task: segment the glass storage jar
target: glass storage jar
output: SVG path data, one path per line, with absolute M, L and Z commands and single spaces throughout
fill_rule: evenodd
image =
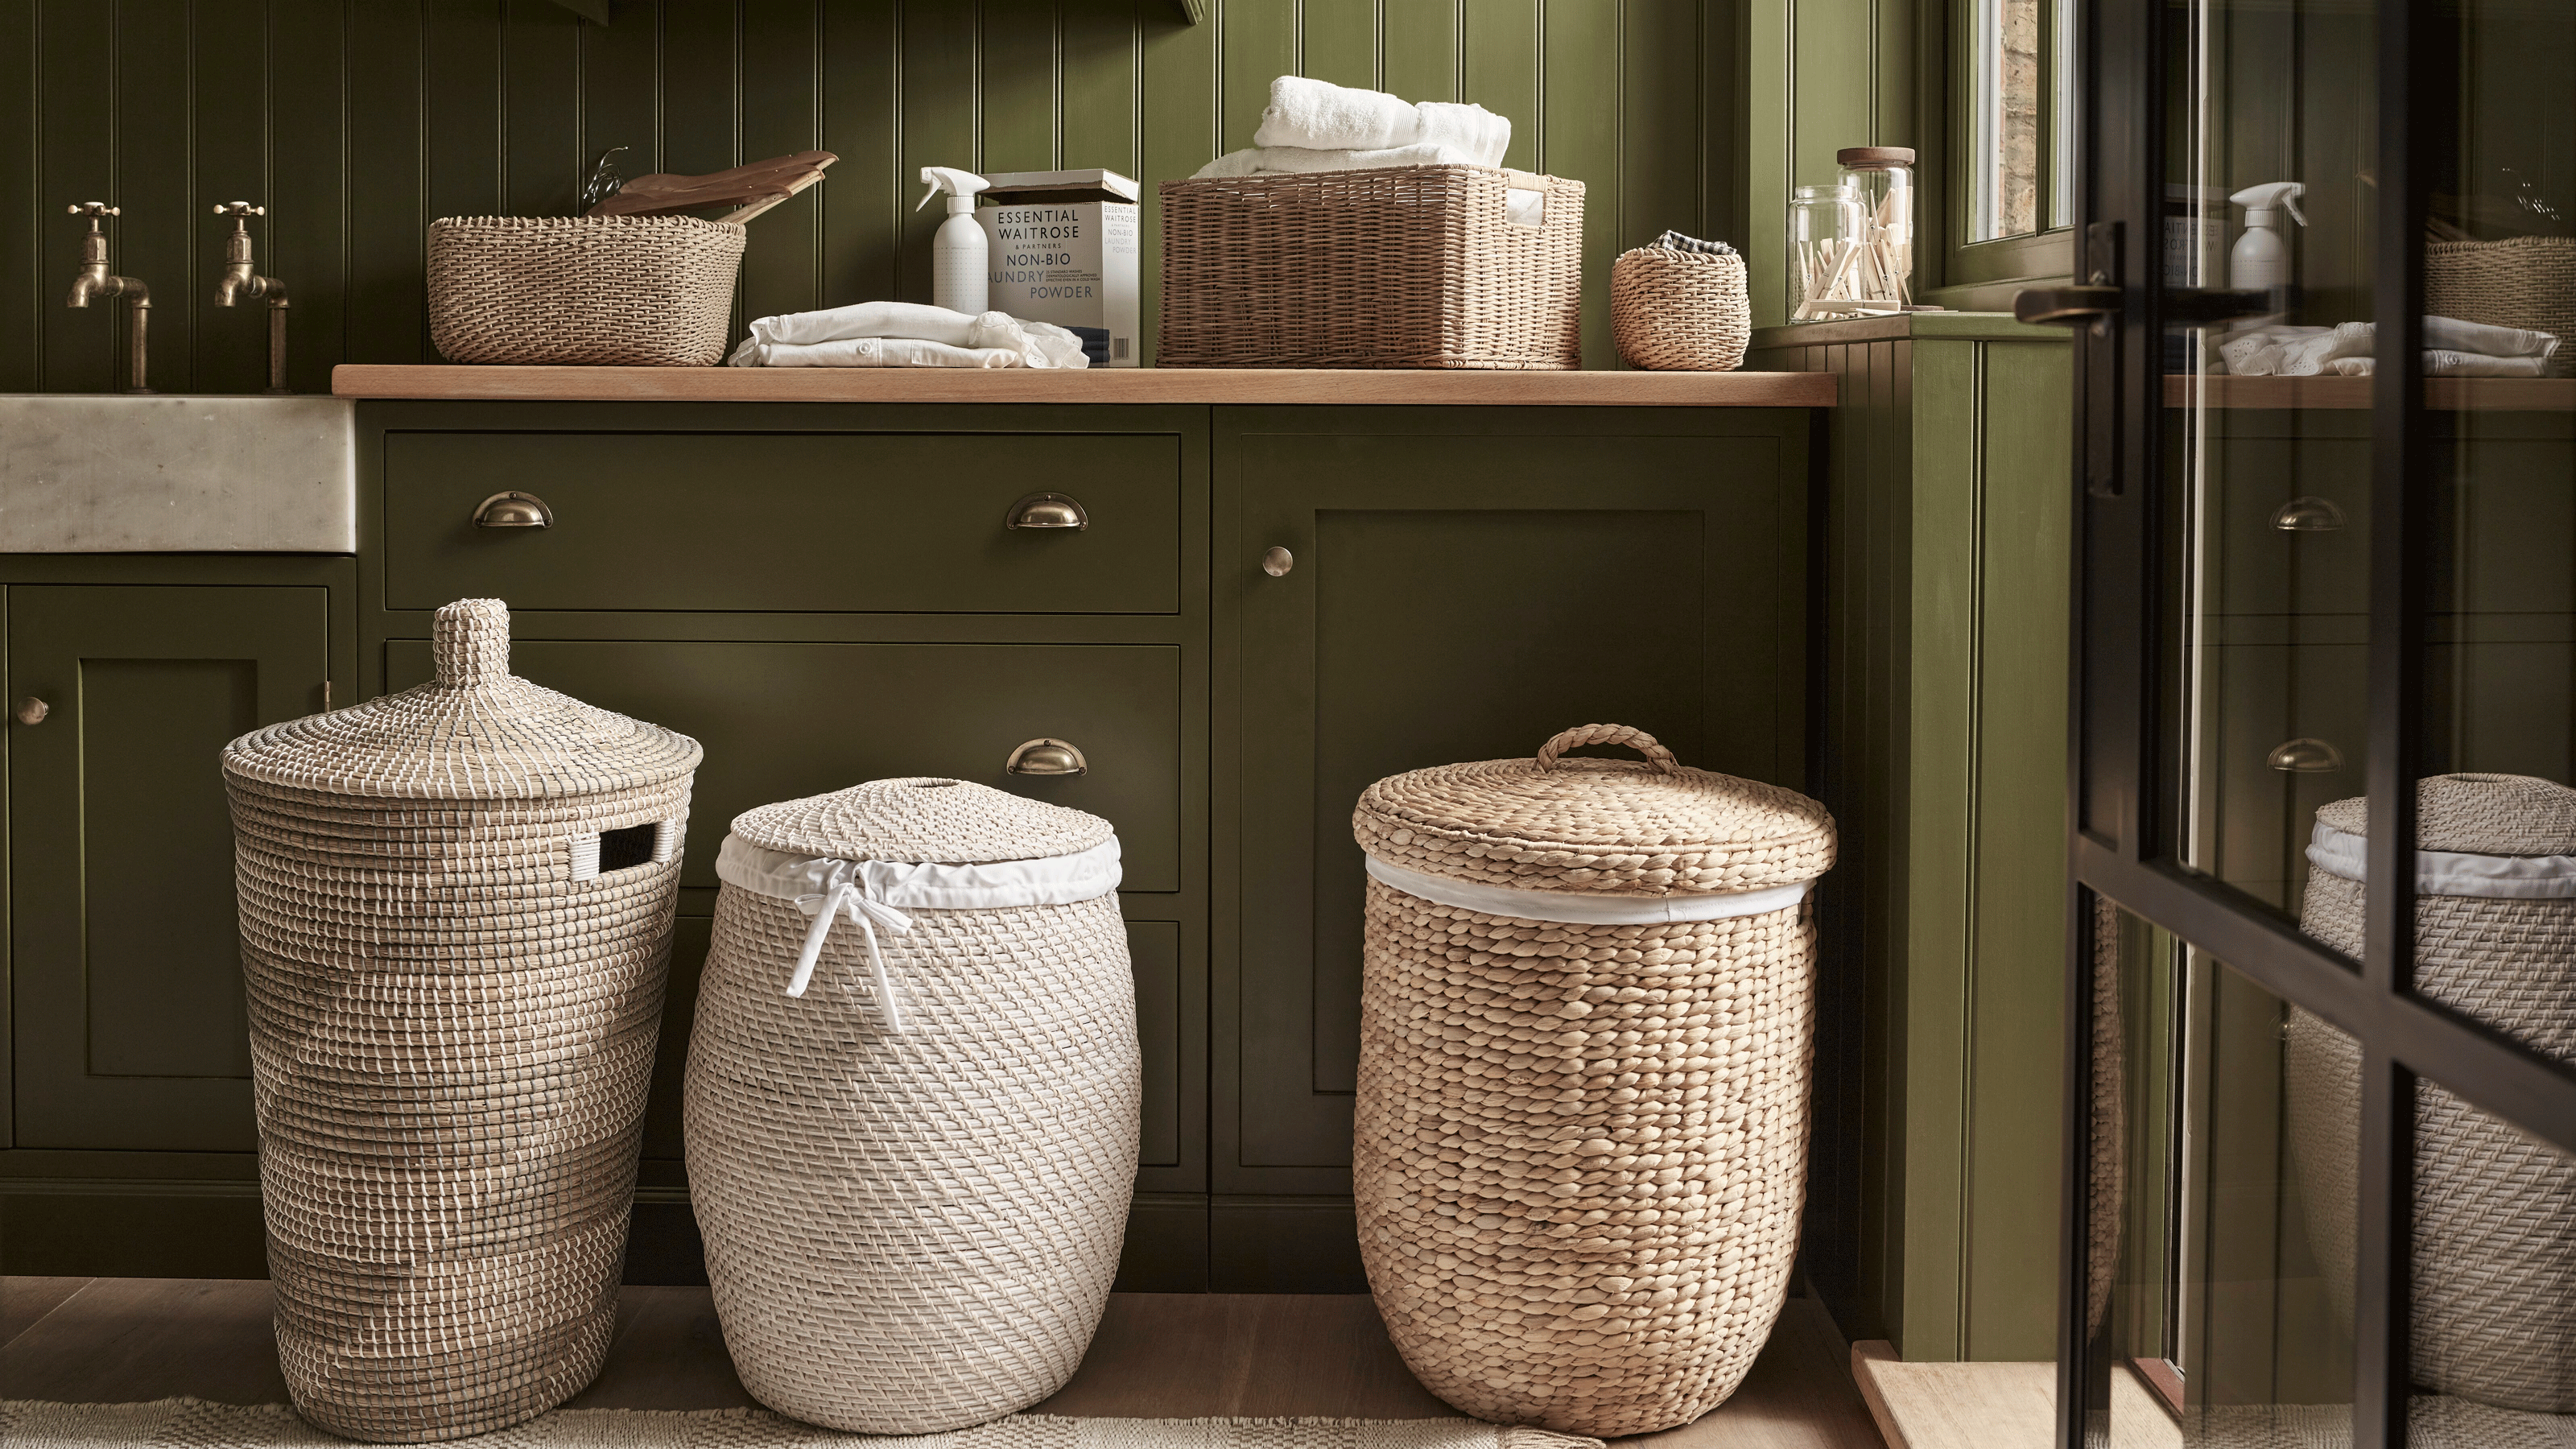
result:
M 1813 321 L 1858 315 L 1861 308 L 1850 274 L 1864 238 L 1864 216 L 1858 199 L 1848 187 L 1837 184 L 1796 186 L 1788 213 L 1788 315 L 1791 321 Z
M 1909 147 L 1851 147 L 1838 151 L 1839 183 L 1855 195 L 1863 219 L 1862 252 L 1853 266 L 1855 295 L 1872 311 L 1909 308 L 1913 303 L 1911 284 L 1916 233 L 1915 192 L 1911 177 L 1916 155 Z

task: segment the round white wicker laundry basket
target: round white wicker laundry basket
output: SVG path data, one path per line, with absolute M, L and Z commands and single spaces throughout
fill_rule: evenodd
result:
M 1642 731 L 1597 724 L 1558 734 L 1536 756 L 1419 770 L 1371 785 L 1353 817 L 1369 870 L 1354 1165 L 1362 1257 L 1395 1346 L 1428 1389 L 1478 1417 L 1604 1438 L 1651 1432 L 1695 1419 L 1734 1392 L 1780 1312 L 1796 1248 L 1806 1160 L 1815 945 L 1809 886 L 1834 860 L 1834 823 L 1819 803 L 1784 789 L 1683 766 Z M 1593 742 L 1635 746 L 1649 763 L 1559 757 Z
M 2576 1163 L 2424 1079 L 2417 1089 L 2411 1363 L 2419 1387 L 2504 1408 L 2576 1414 Z M 2563 1062 L 2576 1064 L 2576 789 L 2533 777 L 2455 773 L 2419 781 L 2416 987 L 2429 997 L 2503 1030 Z M 2349 1312 L 2355 1249 L 2354 1210 L 2362 1061 L 2353 1040 L 2296 1007 L 2288 1025 L 2288 1100 L 2311 1237 L 2340 1309 Z M 2367 799 L 2354 797 L 2318 809 L 2302 929 L 2357 960 L 2364 955 Z
M 713 945 L 701 980 L 684 1097 L 690 1190 L 724 1335 L 746 1389 L 779 1412 L 836 1429 L 893 1435 L 938 1432 L 992 1419 L 1045 1399 L 1074 1373 L 1098 1325 L 1117 1266 L 1137 1167 L 1141 1078 L 1131 967 L 1117 898 L 1118 844 L 1107 821 L 965 781 L 893 778 L 738 816 L 721 854 Z
M 596 1375 L 611 1335 L 669 952 L 682 837 L 699 746 L 685 736 L 591 707 L 508 674 L 508 614 L 498 600 L 465 600 L 436 613 L 434 684 L 242 736 L 222 756 L 232 811 L 263 1195 L 281 1367 L 298 1410 L 331 1432 L 373 1441 L 437 1441 L 502 1428 L 558 1405 Z

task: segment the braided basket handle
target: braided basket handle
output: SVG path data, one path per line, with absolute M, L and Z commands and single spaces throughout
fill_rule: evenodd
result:
M 1534 758 L 1540 770 L 1553 769 L 1565 750 L 1593 744 L 1625 745 L 1637 749 L 1661 774 L 1677 774 L 1679 766 L 1673 753 L 1642 730 L 1616 724 L 1588 724 L 1560 732 L 1545 743 Z

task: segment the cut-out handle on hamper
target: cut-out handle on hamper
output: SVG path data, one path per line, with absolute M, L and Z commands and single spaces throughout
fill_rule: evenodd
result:
M 506 605 L 498 599 L 464 599 L 443 606 L 434 615 L 432 645 L 437 685 L 447 689 L 495 683 L 509 675 L 510 624 Z
M 1616 724 L 1588 724 L 1560 732 L 1545 743 L 1536 755 L 1536 764 L 1541 770 L 1553 769 L 1562 753 L 1569 749 L 1596 744 L 1624 745 L 1636 749 L 1662 774 L 1676 774 L 1679 768 L 1675 755 L 1644 731 Z

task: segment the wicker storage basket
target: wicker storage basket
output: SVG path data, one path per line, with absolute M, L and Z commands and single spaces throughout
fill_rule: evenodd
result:
M 688 1174 L 716 1307 L 743 1386 L 773 1409 L 813 1423 L 866 1433 L 917 1434 L 959 1428 L 1022 1409 L 1061 1388 L 1088 1349 L 1117 1266 L 1137 1168 L 1141 1073 L 1130 965 L 1117 896 L 1119 844 L 1103 819 L 953 779 L 889 779 L 738 816 L 721 853 L 713 944 L 701 979 L 684 1096 Z
M 1726 1399 L 1752 1364 L 1782 1305 L 1796 1247 L 1805 1169 L 1815 949 L 1808 887 L 1833 861 L 1833 822 L 1818 803 L 1783 789 L 1685 767 L 1641 731 L 1596 724 L 1558 734 L 1536 756 L 1419 770 L 1371 785 L 1353 818 L 1369 869 L 1354 1167 L 1362 1257 L 1394 1343 L 1426 1388 L 1480 1417 L 1605 1438 L 1650 1432 L 1689 1421 Z M 1651 763 L 1559 758 L 1562 750 L 1595 742 L 1634 745 Z
M 1666 246 L 1626 250 L 1614 262 L 1611 295 L 1612 328 L 1619 355 L 1634 367 L 1659 370 L 1734 370 L 1740 367 L 1751 329 L 1745 267 L 1740 255 L 1691 253 Z
M 508 615 L 498 600 L 462 600 L 435 615 L 436 683 L 242 736 L 222 756 L 232 813 L 263 1190 L 280 1362 L 297 1407 L 318 1426 L 355 1438 L 394 1442 L 452 1438 L 506 1426 L 559 1404 L 594 1377 L 610 1340 L 673 923 L 679 850 L 699 748 L 691 739 L 582 704 L 508 674 Z
M 747 235 L 744 225 L 678 217 L 485 217 L 436 219 L 428 229 L 427 288 L 432 345 L 451 363 L 525 365 L 709 366 L 720 362 L 728 338 L 734 283 Z
M 2494 241 L 2426 243 L 2425 306 L 2428 313 L 2487 324 L 2550 333 L 2562 341 L 2548 368 L 2552 375 L 2576 375 L 2576 238 L 2523 237 Z
M 2417 1100 L 2411 1363 L 2418 1386 L 2508 1409 L 2576 1414 L 2576 1163 L 2425 1080 Z M 2576 1064 L 2576 790 L 2531 776 L 2447 775 L 2419 781 L 2416 987 L 2432 998 L 2507 1032 L 2564 1063 Z M 2295 1007 L 2288 1030 L 2289 1104 L 2312 1241 L 2342 1313 L 2349 1313 L 2355 1246 L 2354 1211 L 2361 1071 L 2354 1041 Z M 2309 934 L 2357 959 L 2364 954 L 2366 799 L 2354 798 L 2319 808 L 2301 925 Z
M 1162 182 L 1163 274 L 1157 367 L 1572 369 L 1581 365 L 1580 292 L 1583 186 L 1580 182 L 1476 166 L 1438 165 Z M 1506 217 L 1512 188 L 1544 191 L 1542 224 L 1514 226 Z

